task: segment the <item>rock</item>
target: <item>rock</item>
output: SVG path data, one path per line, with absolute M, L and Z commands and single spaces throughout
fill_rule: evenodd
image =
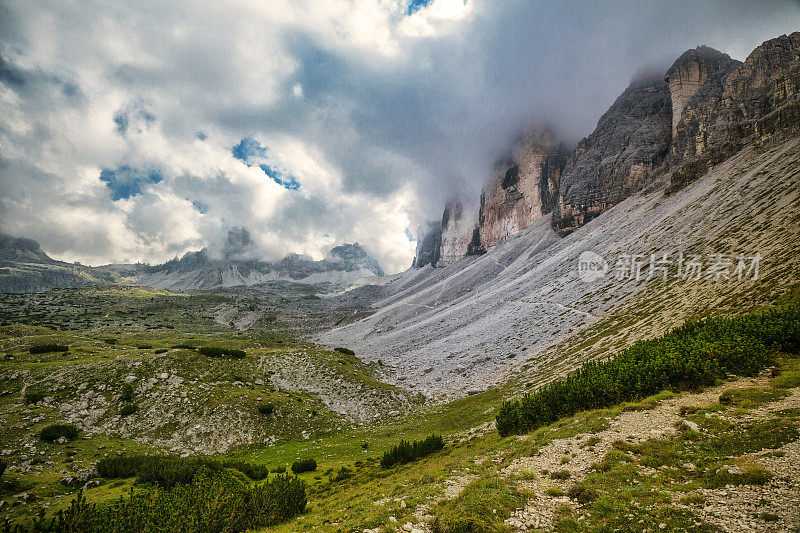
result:
M 695 49 L 689 50 L 679 57 L 666 73 L 665 81 L 669 84 L 672 108 L 672 134 L 674 138 L 684 109 L 689 100 L 705 83 L 707 79 L 721 70 L 728 70 L 731 65 L 739 64 L 739 62 L 732 59 L 727 55 L 707 46 L 699 46 Z
M 87 481 L 93 478 L 99 477 L 99 473 L 95 467 L 92 467 L 83 469 L 77 471 L 75 476 L 78 481 L 82 483 Z
M 66 437 L 62 436 L 59 436 L 55 441 L 56 444 L 65 444 L 69 442 L 69 441 Z
M 479 207 L 459 198 L 452 198 L 446 203 L 441 223 L 441 240 L 439 258 L 436 267 L 445 267 L 456 262 L 467 254 L 474 230 L 477 228 Z
M 265 384 L 264 380 L 260 379 L 256 379 L 254 383 L 258 386 L 263 386 Z
M 574 231 L 609 208 L 651 183 L 651 173 L 668 156 L 671 139 L 671 101 L 669 87 L 662 79 L 639 80 L 631 84 L 600 119 L 594 132 L 580 142 L 567 162 L 562 174 L 558 202 L 553 215 L 553 228 L 562 236 Z
M 420 226 L 417 230 L 417 245 L 414 259 L 412 263 L 412 268 L 421 268 L 428 265 L 436 266 L 440 256 L 440 251 L 442 227 L 440 221 L 431 221 L 424 226 Z
M 732 60 L 720 66 L 719 71 L 710 76 L 687 102 L 682 111 L 676 130 L 666 172 L 670 171 L 670 186 L 667 192 L 673 192 L 700 177 L 712 166 L 719 163 L 751 142 L 760 143 L 778 134 L 800 131 L 800 31 L 764 42 L 754 50 L 743 63 Z
M 531 130 L 515 148 L 512 159 L 496 168 L 494 175 L 481 196 L 479 219 L 479 236 L 481 246 L 485 249 L 495 246 L 552 210 L 557 199 L 561 174 L 566 158 L 566 154 L 557 143 L 555 133 L 547 130 Z
M 132 375 L 127 375 L 123 380 L 123 382 L 127 384 L 131 384 L 135 382 L 137 380 L 136 376 Z
M 682 426 L 689 430 L 698 432 L 702 430 L 701 429 L 699 425 L 692 421 L 688 420 L 682 420 L 681 423 Z
M 72 476 L 66 475 L 61 478 L 60 483 L 64 485 L 70 485 L 74 482 L 75 478 Z

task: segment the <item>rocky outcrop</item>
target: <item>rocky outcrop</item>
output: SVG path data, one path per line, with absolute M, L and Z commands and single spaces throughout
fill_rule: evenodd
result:
M 442 232 L 441 222 L 437 221 L 427 222 L 427 225 L 418 227 L 417 232 L 417 244 L 415 256 L 412 264 L 412 268 L 421 268 L 427 265 L 436 266 L 440 256 L 440 252 Z
M 554 211 L 553 222 L 554 229 L 563 236 L 575 230 L 599 214 L 647 185 L 651 173 L 666 157 L 670 148 L 672 109 L 669 88 L 665 81 L 658 79 L 637 82 L 628 87 L 600 119 L 594 132 L 580 142 L 568 161 L 562 175 L 558 205 Z
M 670 156 L 663 170 L 671 175 L 671 183 L 668 192 L 672 192 L 703 175 L 710 167 L 719 163 L 752 142 L 760 143 L 779 133 L 799 131 L 800 127 L 800 31 L 767 41 L 753 51 L 743 64 L 733 62 L 713 76 L 688 100 L 677 125 Z
M 436 267 L 445 267 L 459 260 L 468 253 L 469 245 L 473 238 L 473 234 L 478 222 L 478 208 L 459 199 L 451 199 L 446 203 L 441 223 L 441 241 L 439 258 Z
M 667 72 L 665 79 L 669 86 L 672 106 L 672 136 L 676 136 L 676 130 L 681 118 L 682 113 L 687 103 L 705 83 L 709 78 L 721 71 L 726 72 L 741 63 L 732 59 L 727 55 L 707 46 L 699 46 L 695 49 L 689 50 L 680 56 Z
M 562 170 L 566 159 L 563 149 L 555 142 L 555 136 L 552 132 L 533 130 L 515 147 L 513 160 L 497 168 L 489 184 L 482 193 L 479 216 L 479 235 L 480 245 L 485 249 L 493 247 L 507 239 L 510 235 L 524 229 L 550 211 L 555 204 Z

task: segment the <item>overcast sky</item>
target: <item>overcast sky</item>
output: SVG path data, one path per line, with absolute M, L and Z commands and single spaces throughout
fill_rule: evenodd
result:
M 0 232 L 35 238 L 52 257 L 95 265 L 111 262 L 161 262 L 205 246 L 220 254 L 230 230 L 250 232 L 246 255 L 272 260 L 293 251 L 320 258 L 335 244 L 358 241 L 391 273 L 410 266 L 415 244 L 409 237 L 423 220 L 440 216 L 445 197 L 453 192 L 478 192 L 494 162 L 524 130 L 536 124 L 552 126 L 569 142 L 589 134 L 602 114 L 641 68 L 662 72 L 684 50 L 704 43 L 742 60 L 763 40 L 800 29 L 800 3 L 789 1 L 717 2 L 445 0 L 310 0 L 104 2 L 0 0 Z

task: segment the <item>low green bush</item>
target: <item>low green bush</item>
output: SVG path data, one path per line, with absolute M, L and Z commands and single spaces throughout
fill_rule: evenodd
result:
M 16 529 L 20 533 L 29 531 L 58 533 L 77 532 L 99 533 L 103 532 L 138 533 L 145 531 L 178 531 L 187 533 L 238 532 L 260 529 L 281 523 L 303 512 L 307 503 L 305 482 L 290 474 L 279 475 L 267 482 L 250 486 L 224 470 L 201 468 L 191 483 L 167 488 L 156 486 L 141 490 L 132 490 L 128 495 L 105 505 L 89 504 L 81 492 L 71 505 L 48 519 L 35 519 L 31 527 Z
M 698 321 L 690 321 L 658 338 L 637 343 L 605 362 L 590 362 L 563 378 L 552 382 L 518 400 L 504 402 L 495 417 L 500 436 L 524 433 L 584 410 L 603 408 L 655 394 L 663 390 L 695 390 L 712 384 L 730 374 L 753 375 L 770 364 L 776 351 L 797 353 L 800 348 L 800 305 L 766 309 L 735 318 L 709 318 Z
M 120 411 L 120 415 L 124 417 L 129 416 L 133 414 L 138 411 L 138 406 L 133 403 L 127 403 L 121 407 Z
M 242 358 L 246 357 L 246 352 L 242 350 L 224 347 L 206 346 L 198 348 L 198 352 L 203 355 L 210 357 L 225 357 Z
M 343 465 L 335 474 L 331 476 L 330 481 L 335 483 L 338 482 L 343 481 L 350 478 L 354 475 L 353 471 Z
M 265 466 L 233 460 L 220 461 L 205 457 L 183 457 L 167 455 L 121 455 L 119 456 L 102 458 L 97 465 L 99 475 L 106 478 L 128 478 L 136 476 L 140 482 L 152 483 L 168 488 L 180 484 L 191 483 L 201 469 L 218 470 L 229 468 L 237 470 L 254 480 L 260 480 L 267 477 L 268 471 Z
M 79 430 L 75 425 L 69 424 L 54 424 L 44 427 L 39 434 L 39 438 L 44 441 L 52 443 L 62 437 L 63 437 L 71 441 L 78 437 Z
M 24 397 L 24 402 L 29 405 L 38 403 L 40 401 L 45 397 L 45 393 L 41 391 L 26 390 Z
M 298 474 L 311 471 L 315 471 L 317 467 L 316 461 L 312 458 L 308 458 L 294 462 L 291 466 L 292 473 Z
M 129 402 L 133 401 L 134 397 L 134 389 L 132 385 L 128 383 L 122 384 L 120 396 L 120 401 L 125 402 Z
M 55 352 L 65 352 L 69 351 L 69 346 L 65 345 L 55 344 L 41 344 L 30 347 L 29 352 L 31 354 L 41 354 Z
M 334 350 L 337 352 L 344 354 L 353 356 L 356 353 L 352 350 L 347 348 L 341 347 L 336 347 Z
M 285 473 L 286 471 L 286 467 L 284 466 L 278 466 L 271 471 L 274 473 Z
M 2 479 L 2 475 L 3 475 L 8 466 L 8 464 L 6 460 L 2 458 L 0 458 L 0 479 Z
M 380 463 L 382 468 L 389 468 L 395 465 L 408 463 L 441 450 L 444 446 L 444 442 L 441 436 L 431 435 L 420 441 L 409 442 L 402 440 L 395 446 L 384 453 Z
M 273 403 L 268 403 L 264 404 L 259 404 L 258 407 L 258 411 L 263 415 L 267 416 L 271 415 L 274 411 L 275 407 Z

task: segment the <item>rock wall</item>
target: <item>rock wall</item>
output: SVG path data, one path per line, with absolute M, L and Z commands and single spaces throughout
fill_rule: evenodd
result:
M 706 82 L 709 78 L 715 75 L 720 71 L 729 71 L 730 67 L 740 64 L 727 55 L 707 46 L 699 46 L 695 49 L 689 50 L 680 56 L 667 72 L 665 79 L 669 86 L 672 106 L 672 136 L 676 135 L 677 126 L 680 121 L 683 110 L 688 102 Z
M 439 231 L 439 249 L 435 244 L 435 235 L 421 247 L 422 257 L 414 263 L 438 264 L 425 257 L 438 257 L 440 266 L 451 264 L 465 254 L 479 254 L 500 243 L 552 210 L 552 227 L 562 237 L 576 230 L 612 206 L 644 188 L 668 186 L 665 192 L 672 193 L 700 176 L 750 143 L 759 143 L 779 134 L 800 132 L 800 31 L 767 41 L 753 51 L 743 64 L 725 54 L 705 46 L 690 50 L 680 56 L 661 79 L 640 80 L 631 84 L 600 119 L 594 132 L 580 142 L 567 159 L 551 131 L 533 131 L 516 147 L 511 161 L 496 168 L 481 197 L 477 226 L 472 226 L 472 219 L 461 204 L 447 204 Z
M 652 171 L 668 156 L 671 139 L 672 106 L 669 86 L 663 79 L 639 81 L 629 86 L 600 119 L 594 132 L 580 142 L 567 162 L 560 181 L 560 191 L 553 218 L 553 227 L 562 236 L 574 231 L 608 208 L 648 185 Z
M 436 264 L 437 267 L 445 267 L 457 261 L 466 255 L 473 237 L 473 233 L 478 223 L 478 207 L 460 199 L 452 198 L 446 203 L 441 223 L 441 240 L 439 260 Z
M 415 256 L 412 264 L 412 268 L 421 268 L 429 264 L 435 267 L 439 259 L 442 234 L 442 228 L 441 221 L 429 222 L 424 226 L 417 227 L 417 244 Z
M 677 126 L 670 156 L 663 171 L 671 176 L 668 192 L 673 192 L 701 176 L 713 166 L 721 162 L 750 142 L 762 142 L 774 135 L 789 132 L 797 132 L 800 128 L 800 31 L 764 42 L 751 53 L 744 63 L 732 62 L 713 76 L 688 100 Z
M 552 132 L 533 130 L 515 149 L 512 161 L 496 169 L 494 175 L 482 194 L 479 215 L 479 237 L 481 246 L 485 249 L 490 248 L 504 241 L 511 235 L 525 228 L 552 210 L 556 200 L 561 173 L 566 157 L 555 141 L 555 136 Z

